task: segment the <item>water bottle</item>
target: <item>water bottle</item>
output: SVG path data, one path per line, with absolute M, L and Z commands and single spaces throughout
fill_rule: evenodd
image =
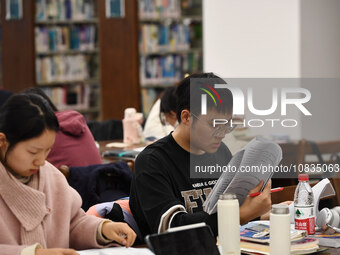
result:
M 284 204 L 274 204 L 271 211 L 270 216 L 270 254 L 279 255 L 290 255 L 290 216 L 289 209 L 288 205 Z
M 128 108 L 124 110 L 123 128 L 123 139 L 124 143 L 131 144 L 140 144 L 142 141 L 142 129 L 141 125 L 142 119 L 142 113 L 137 113 L 135 108 Z
M 225 193 L 227 194 L 220 195 L 217 206 L 218 226 L 218 239 L 221 250 L 221 255 L 233 255 L 240 254 L 240 231 L 239 208 L 239 203 L 237 198 L 235 194 L 231 193 Z
M 299 183 L 295 191 L 294 200 L 294 205 L 295 225 L 295 229 L 302 230 L 306 231 L 308 235 L 315 234 L 315 222 L 314 201 L 314 197 L 313 192 L 309 183 L 309 176 L 306 174 L 299 174 L 298 179 Z

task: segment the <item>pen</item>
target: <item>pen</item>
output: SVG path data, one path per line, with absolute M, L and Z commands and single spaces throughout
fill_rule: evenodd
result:
M 271 193 L 276 192 L 282 191 L 284 188 L 285 187 L 277 187 L 279 188 L 275 188 L 271 189 Z M 261 194 L 261 192 L 257 192 L 249 194 L 250 197 L 255 197 Z

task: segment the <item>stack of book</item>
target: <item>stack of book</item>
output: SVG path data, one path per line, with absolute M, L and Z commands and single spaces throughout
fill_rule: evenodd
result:
M 320 232 L 316 232 L 312 237 L 318 239 L 319 241 L 319 245 L 323 246 L 336 248 L 340 248 L 340 233 L 328 234 Z
M 242 226 L 240 234 L 241 238 L 241 245 L 240 243 L 242 253 L 251 254 L 270 254 L 269 245 L 270 238 L 269 231 L 269 222 L 254 221 Z M 292 224 L 291 235 L 291 254 L 309 254 L 317 251 L 319 248 L 317 239 L 312 237 L 307 237 L 304 231 L 295 230 Z

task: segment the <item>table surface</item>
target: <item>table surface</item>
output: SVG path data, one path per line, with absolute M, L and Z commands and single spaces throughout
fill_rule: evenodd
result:
M 113 146 L 107 147 L 106 145 L 110 143 L 119 143 L 123 144 L 122 140 L 110 140 L 106 141 L 102 141 L 98 142 L 99 144 L 99 148 L 100 154 L 102 157 L 103 164 L 104 163 L 112 163 L 123 160 L 123 161 L 127 162 L 131 170 L 132 171 L 133 171 L 135 159 L 123 157 L 105 156 L 104 158 L 102 155 L 103 152 L 110 150 L 131 150 L 142 147 L 146 146 L 146 144 L 137 144 L 129 145 L 122 147 L 111 147 Z
M 108 140 L 106 141 L 102 141 L 98 142 L 100 147 L 99 149 L 101 153 L 105 151 L 112 150 L 132 150 L 137 148 L 146 146 L 146 144 L 137 144 L 127 145 L 123 147 L 117 147 L 113 146 L 111 147 L 106 147 L 106 145 L 110 143 L 114 143 L 123 144 L 123 141 L 121 140 Z
M 327 250 L 322 252 L 316 254 L 331 255 L 340 254 L 340 248 L 331 248 Z

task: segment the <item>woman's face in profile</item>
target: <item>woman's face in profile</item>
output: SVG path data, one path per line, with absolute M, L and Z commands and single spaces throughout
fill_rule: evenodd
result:
M 11 169 L 8 169 L 21 176 L 30 176 L 37 173 L 41 166 L 45 165 L 45 160 L 53 146 L 56 136 L 56 132 L 51 130 L 46 129 L 40 136 L 23 141 L 18 143 L 12 148 L 8 151 L 8 146 L 3 146 L 1 158 L 4 159 L 6 154 L 6 167 Z

